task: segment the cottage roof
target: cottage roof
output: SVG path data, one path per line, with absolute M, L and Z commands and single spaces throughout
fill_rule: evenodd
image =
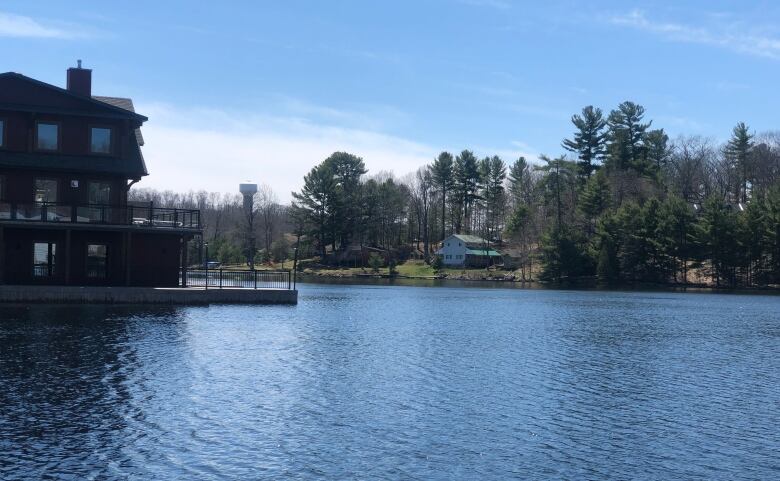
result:
M 472 235 L 458 234 L 454 234 L 451 236 L 458 239 L 467 244 L 487 244 L 486 240 L 478 236 Z

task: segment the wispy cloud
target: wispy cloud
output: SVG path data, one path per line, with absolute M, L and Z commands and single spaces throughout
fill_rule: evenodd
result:
M 780 60 L 780 38 L 764 34 L 761 29 L 753 27 L 745 27 L 744 23 L 731 20 L 729 16 L 721 19 L 716 25 L 693 25 L 684 23 L 660 21 L 649 18 L 643 10 L 633 10 L 628 13 L 609 16 L 608 20 L 611 24 L 652 33 L 668 40 L 709 45 L 727 49 L 736 52 Z
M 37 20 L 27 16 L 17 15 L 4 12 L 0 12 L 0 37 L 35 38 L 66 39 L 84 37 L 85 34 L 74 29 L 67 29 L 50 24 L 45 24 Z

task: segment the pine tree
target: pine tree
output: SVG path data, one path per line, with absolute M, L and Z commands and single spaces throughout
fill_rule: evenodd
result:
M 740 180 L 740 185 L 736 187 L 734 192 L 736 199 L 744 204 L 747 203 L 749 190 L 751 162 L 751 156 L 754 146 L 752 140 L 754 136 L 750 134 L 747 126 L 744 122 L 740 122 L 733 128 L 732 135 L 725 148 L 725 153 Z
M 737 219 L 733 210 L 718 197 L 710 196 L 704 203 L 702 207 L 703 211 L 696 226 L 697 241 L 701 248 L 703 260 L 709 261 L 712 278 L 719 287 L 724 280 L 729 286 L 734 286 L 736 282 L 736 270 L 739 249 L 737 231 Z
M 536 169 L 544 173 L 541 181 L 541 185 L 544 190 L 546 202 L 554 204 L 556 224 L 559 229 L 563 223 L 564 200 L 568 192 L 571 192 L 574 184 L 576 164 L 561 157 L 553 159 L 543 155 L 539 159 L 546 163 L 541 166 L 537 166 Z
M 664 257 L 664 269 L 672 275 L 675 280 L 687 283 L 688 268 L 689 260 L 695 257 L 696 244 L 694 227 L 696 220 L 692 207 L 679 197 L 673 196 L 665 200 L 661 208 L 657 232 L 657 236 L 661 251 Z
M 531 171 L 528 163 L 525 158 L 521 156 L 511 166 L 508 177 L 509 179 L 509 191 L 512 197 L 513 205 L 528 204 L 531 202 L 531 196 L 532 184 Z
M 582 111 L 581 115 L 574 114 L 570 120 L 576 128 L 573 139 L 565 139 L 562 143 L 563 148 L 571 152 L 577 153 L 578 159 L 578 175 L 583 179 L 588 179 L 595 170 L 597 170 L 603 158 L 605 151 L 606 135 L 604 130 L 607 124 L 601 109 L 590 106 L 586 106 Z
M 644 144 L 645 134 L 652 122 L 643 123 L 645 108 L 630 101 L 626 101 L 620 104 L 616 110 L 611 111 L 607 119 L 608 131 L 607 135 L 608 141 L 608 149 L 607 166 L 619 170 L 633 168 L 640 172 L 644 172 Z
M 554 280 L 560 283 L 564 278 L 571 279 L 587 274 L 593 267 L 589 268 L 589 261 L 586 251 L 585 239 L 580 232 L 565 225 L 551 227 L 546 234 L 542 237 L 540 245 L 542 268 L 540 278 L 544 280 Z
M 446 151 L 440 153 L 433 163 L 431 169 L 434 184 L 441 198 L 441 241 L 446 237 L 446 208 L 449 194 L 453 185 L 453 155 Z
M 768 271 L 768 282 L 778 284 L 780 284 L 780 185 L 776 185 L 768 191 L 763 203 L 765 212 L 765 220 L 767 237 L 769 261 Z
M 644 146 L 645 162 L 642 163 L 642 166 L 645 170 L 641 174 L 651 174 L 658 175 L 663 171 L 668 161 L 671 152 L 668 145 L 669 138 L 666 134 L 663 129 L 655 129 L 647 132 L 644 138 Z
M 304 185 L 300 193 L 293 193 L 293 207 L 299 214 L 304 223 L 308 228 L 309 233 L 316 239 L 321 256 L 324 260 L 328 236 L 336 203 L 336 187 L 332 170 L 329 165 L 322 163 L 314 168 L 304 176 Z
M 578 198 L 578 209 L 585 219 L 587 228 L 588 234 L 592 234 L 594 230 L 594 225 L 597 218 L 609 207 L 610 201 L 610 188 L 606 176 L 603 172 L 598 172 L 588 180 Z
M 464 150 L 456 157 L 454 165 L 454 198 L 453 207 L 455 232 L 460 234 L 462 229 L 467 233 L 471 233 L 471 223 L 474 203 L 478 196 L 478 190 L 481 179 L 477 161 L 472 151 Z

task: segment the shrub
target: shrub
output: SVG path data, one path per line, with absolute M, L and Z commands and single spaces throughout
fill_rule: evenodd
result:
M 368 263 L 374 273 L 378 273 L 380 268 L 382 267 L 383 262 L 382 257 L 375 253 L 373 253 L 369 256 Z

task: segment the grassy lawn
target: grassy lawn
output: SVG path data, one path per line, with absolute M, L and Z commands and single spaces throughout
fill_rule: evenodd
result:
M 428 277 L 436 275 L 433 268 L 421 260 L 407 260 L 405 263 L 398 265 L 396 269 L 399 275 L 415 277 Z

